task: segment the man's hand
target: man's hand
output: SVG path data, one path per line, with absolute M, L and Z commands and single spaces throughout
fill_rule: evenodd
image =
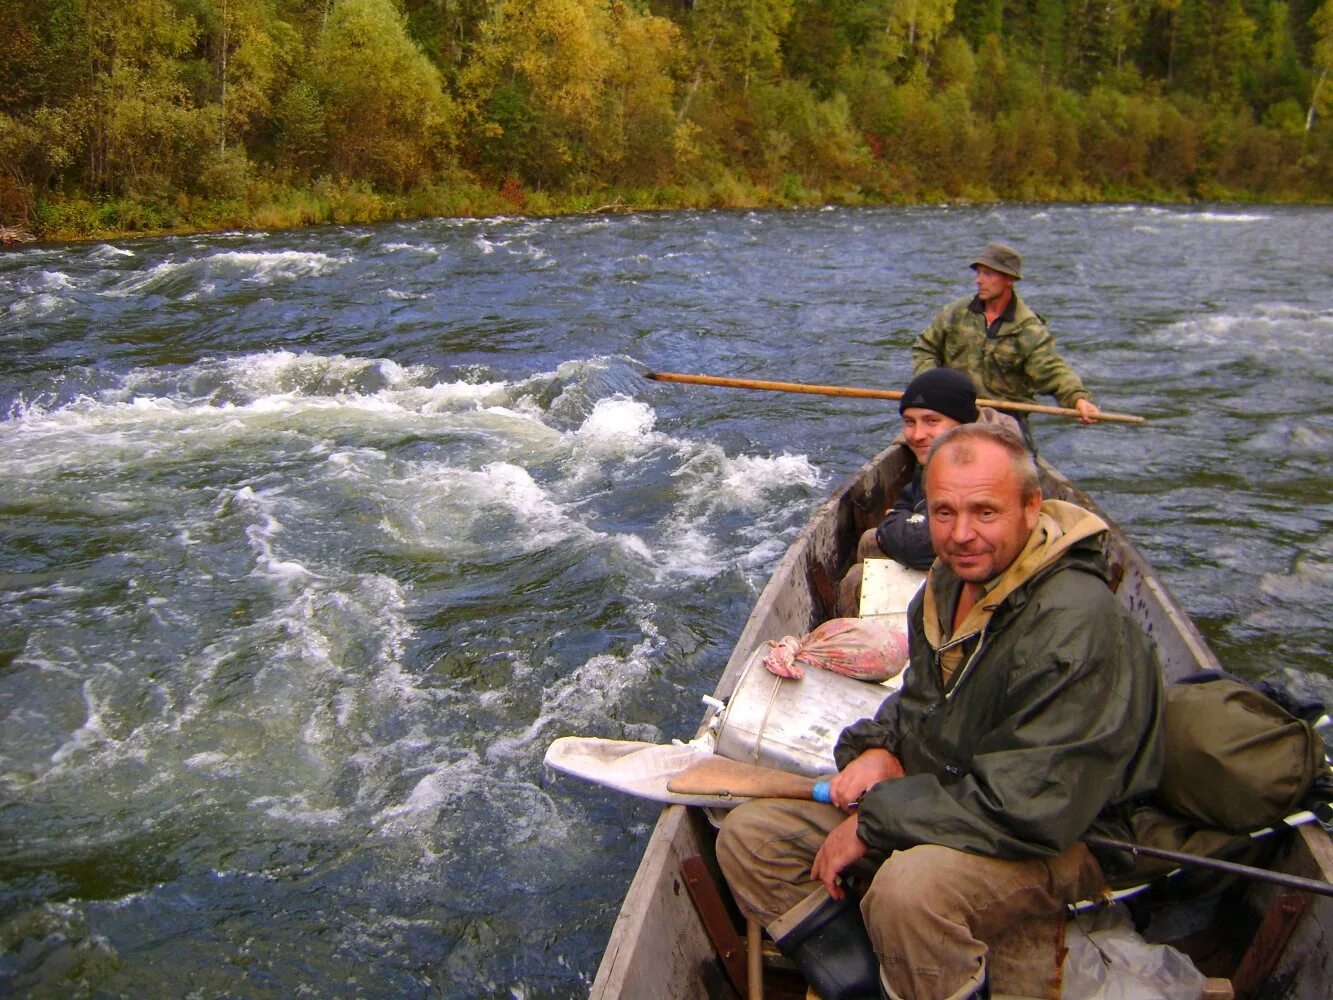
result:
M 857 816 L 851 815 L 829 833 L 812 863 L 811 877 L 823 883 L 830 896 L 838 901 L 846 895 L 838 880 L 840 873 L 863 857 L 868 850 L 857 835 Z
M 1093 424 L 1098 422 L 1097 415 L 1101 413 L 1100 408 L 1090 400 L 1086 398 L 1080 398 L 1075 403 L 1075 408 L 1078 413 L 1078 419 L 1081 424 Z
M 881 781 L 904 776 L 905 771 L 897 756 L 885 749 L 869 749 L 860 755 L 830 781 L 830 801 L 843 810 L 850 810 L 869 789 Z

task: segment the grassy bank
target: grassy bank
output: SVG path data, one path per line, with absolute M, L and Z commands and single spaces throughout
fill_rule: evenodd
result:
M 959 204 L 1017 200 L 1081 203 L 1141 202 L 1158 204 L 1219 203 L 1329 203 L 1325 200 L 1273 197 L 1250 191 L 1210 190 L 1205 197 L 1180 191 L 1091 188 L 1083 184 L 1072 190 L 1048 188 L 1026 192 L 1022 199 L 1003 199 L 987 189 L 956 195 L 938 192 L 902 197 L 886 192 L 849 186 L 828 190 L 811 189 L 793 178 L 777 189 L 729 176 L 712 182 L 659 188 L 602 189 L 579 192 L 528 191 L 512 179 L 498 188 L 460 177 L 407 193 L 382 193 L 361 182 L 322 179 L 306 187 L 256 184 L 239 197 L 207 198 L 183 194 L 172 197 L 129 197 L 94 199 L 78 194 L 52 195 L 37 202 L 34 223 L 0 232 L 0 242 L 69 242 L 221 231 L 273 231 L 319 225 L 365 224 L 436 217 L 545 216 L 589 213 L 675 210 L 793 208 L 831 205 Z

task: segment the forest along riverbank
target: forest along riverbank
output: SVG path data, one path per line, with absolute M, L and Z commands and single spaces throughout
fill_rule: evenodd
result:
M 11 3 L 0 41 L 0 222 L 51 240 L 143 232 L 280 228 L 426 217 L 588 211 L 607 205 L 641 209 L 1059 200 L 1327 202 L 1333 187 L 1333 128 L 1327 79 L 1333 57 L 1333 0 L 1228 3 L 1223 14 L 1202 3 L 1097 5 L 1053 1 L 994 3 L 923 0 L 909 7 L 877 0 L 840 5 L 783 2 L 618 4 L 581 0 L 441 4 L 438 0 L 194 1 L 188 4 L 81 6 Z
M 571 997 L 585 993 L 656 810 L 542 772 L 545 745 L 566 733 L 659 741 L 689 734 L 760 586 L 813 507 L 897 428 L 892 404 L 649 384 L 646 368 L 901 388 L 910 373 L 909 342 L 943 301 L 967 291 L 977 241 L 1003 237 L 1025 251 L 1024 290 L 1105 407 L 1149 416 L 1146 428 L 1035 424 L 1043 455 L 1095 496 L 1155 565 L 1230 669 L 1253 676 L 1280 670 L 1327 694 L 1331 528 L 1327 343 L 1333 331 L 1333 282 L 1318 258 L 1333 212 L 1315 208 L 1125 206 L 873 209 L 456 220 L 22 248 L 0 256 L 0 503 L 6 542 L 0 549 L 0 991 L 41 993 Z

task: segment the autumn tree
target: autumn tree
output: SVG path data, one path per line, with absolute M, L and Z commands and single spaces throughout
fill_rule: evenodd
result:
M 471 62 L 461 77 L 481 166 L 499 178 L 512 174 L 535 186 L 557 185 L 572 180 L 585 185 L 595 176 L 641 180 L 661 176 L 683 135 L 674 113 L 675 74 L 681 53 L 680 33 L 672 22 L 619 3 L 608 4 L 599 0 L 500 0 L 482 27 Z
M 1241 75 L 1248 59 L 1255 32 L 1255 22 L 1247 15 L 1241 0 L 1180 0 L 1175 62 L 1180 82 L 1192 92 L 1217 102 L 1232 103 L 1240 96 Z
M 273 0 L 203 0 L 198 7 L 203 34 L 203 51 L 207 60 L 207 90 L 199 96 L 218 105 L 219 125 L 218 146 L 224 149 L 230 143 L 243 142 L 269 127 L 273 118 L 275 101 L 291 82 L 293 69 L 301 54 L 301 40 L 293 26 L 279 16 Z
M 391 0 L 336 0 L 312 53 L 307 79 L 319 100 L 325 122 L 329 164 L 338 174 L 398 189 L 429 179 L 445 162 L 455 136 L 456 110 L 443 89 L 440 74 L 407 35 L 404 19 Z M 289 97 L 284 110 L 291 115 L 293 108 Z

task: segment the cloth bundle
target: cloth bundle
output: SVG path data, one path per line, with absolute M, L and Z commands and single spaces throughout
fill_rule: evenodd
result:
M 771 649 L 763 662 L 766 669 L 780 677 L 798 679 L 804 676 L 803 666 L 820 668 L 862 680 L 880 682 L 896 676 L 902 671 L 908 660 L 908 641 L 905 629 L 874 618 L 835 618 L 823 623 L 804 637 L 789 636 L 768 643 Z

